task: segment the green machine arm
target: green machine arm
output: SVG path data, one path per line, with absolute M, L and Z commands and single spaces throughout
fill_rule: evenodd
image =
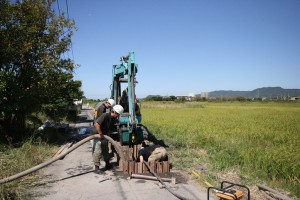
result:
M 121 64 L 113 66 L 113 81 L 111 94 L 111 98 L 112 98 L 118 103 L 120 102 L 121 92 L 121 83 L 127 83 L 127 87 L 128 105 L 125 105 L 125 111 L 129 111 L 129 123 L 132 124 L 136 124 L 135 111 L 135 76 L 137 72 L 138 66 L 135 62 L 135 57 L 134 52 L 130 52 L 128 56 L 122 56 L 120 62 L 121 60 Z M 123 77 L 127 76 L 127 79 Z
M 129 52 L 128 56 L 122 56 L 120 60 L 121 64 L 117 65 L 113 65 L 112 73 L 112 77 L 113 81 L 112 80 L 111 96 L 116 102 L 124 107 L 124 113 L 120 116 L 118 128 L 120 136 L 120 140 L 121 144 L 131 145 L 132 144 L 139 144 L 142 142 L 145 129 L 140 123 L 139 124 L 141 117 L 139 113 L 139 120 L 138 120 L 136 111 L 137 107 L 137 103 L 135 93 L 135 83 L 137 83 L 135 79 L 136 74 L 138 70 L 138 66 L 135 62 L 135 56 L 134 52 Z M 121 84 L 128 85 L 121 93 Z

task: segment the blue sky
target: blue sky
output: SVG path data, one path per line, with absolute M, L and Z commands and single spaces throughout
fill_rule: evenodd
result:
M 74 61 L 81 66 L 76 70 L 75 79 L 82 80 L 84 95 L 88 98 L 101 99 L 110 97 L 110 86 L 112 79 L 112 65 L 120 63 L 119 58 L 126 55 L 131 51 L 135 52 L 136 62 L 139 67 L 137 78 L 136 96 L 140 98 L 150 95 L 187 95 L 191 93 L 197 94 L 217 90 L 252 90 L 262 87 L 271 87 L 280 86 L 287 89 L 300 88 L 300 0 L 126 0 L 88 0 L 84 1 L 74 0 L 58 0 L 61 11 L 67 12 L 66 2 L 68 2 L 69 17 L 75 20 L 78 29 L 72 38 Z M 58 3 L 54 3 L 54 9 Z M 70 52 L 69 57 L 73 58 Z

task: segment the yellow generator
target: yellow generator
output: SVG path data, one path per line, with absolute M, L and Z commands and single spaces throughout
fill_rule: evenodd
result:
M 207 200 L 209 200 L 210 194 L 210 190 L 212 189 L 216 192 L 216 196 L 220 199 L 218 200 L 241 200 L 243 197 L 243 189 L 247 191 L 247 199 L 250 200 L 250 189 L 244 185 L 233 183 L 227 181 L 223 181 L 222 183 L 221 181 L 221 188 L 211 187 L 208 188 L 207 196 Z M 239 189 L 236 189 L 237 188 Z

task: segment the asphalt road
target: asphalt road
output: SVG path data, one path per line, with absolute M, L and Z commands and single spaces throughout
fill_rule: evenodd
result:
M 130 179 L 121 172 L 119 170 L 117 166 L 101 175 L 93 173 L 93 164 L 92 159 L 91 144 L 87 142 L 69 154 L 63 159 L 56 162 L 39 171 L 45 177 L 43 183 L 32 188 L 32 193 L 34 193 L 34 199 L 39 200 L 51 200 L 55 199 L 62 200 L 95 200 L 101 199 L 122 200 L 126 199 L 131 200 L 142 200 L 166 199 L 170 200 L 174 199 L 178 199 L 166 189 L 161 187 L 161 184 L 157 181 L 137 179 Z M 176 177 L 177 184 L 167 183 L 165 184 L 175 193 L 188 199 L 199 200 L 206 200 L 207 198 L 206 190 L 193 182 L 183 173 L 174 169 L 172 169 L 170 174 L 166 177 Z M 89 127 L 93 124 L 88 120 L 92 119 L 92 114 L 90 109 L 84 109 L 80 115 L 82 121 L 78 123 L 70 125 L 75 130 L 85 127 Z

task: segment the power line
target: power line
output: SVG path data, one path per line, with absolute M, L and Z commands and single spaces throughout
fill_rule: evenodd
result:
M 66 4 L 67 12 L 68 20 L 70 20 L 69 15 L 68 1 L 69 0 L 66 0 Z M 73 50 L 73 46 L 72 41 L 71 39 L 71 51 L 73 59 L 74 63 L 75 62 Z
M 56 0 L 57 4 L 59 15 L 61 15 L 59 3 L 59 1 L 57 0 L 57 2 Z
M 68 18 L 69 20 L 69 13 L 68 4 L 68 0 L 66 0 L 67 13 Z

